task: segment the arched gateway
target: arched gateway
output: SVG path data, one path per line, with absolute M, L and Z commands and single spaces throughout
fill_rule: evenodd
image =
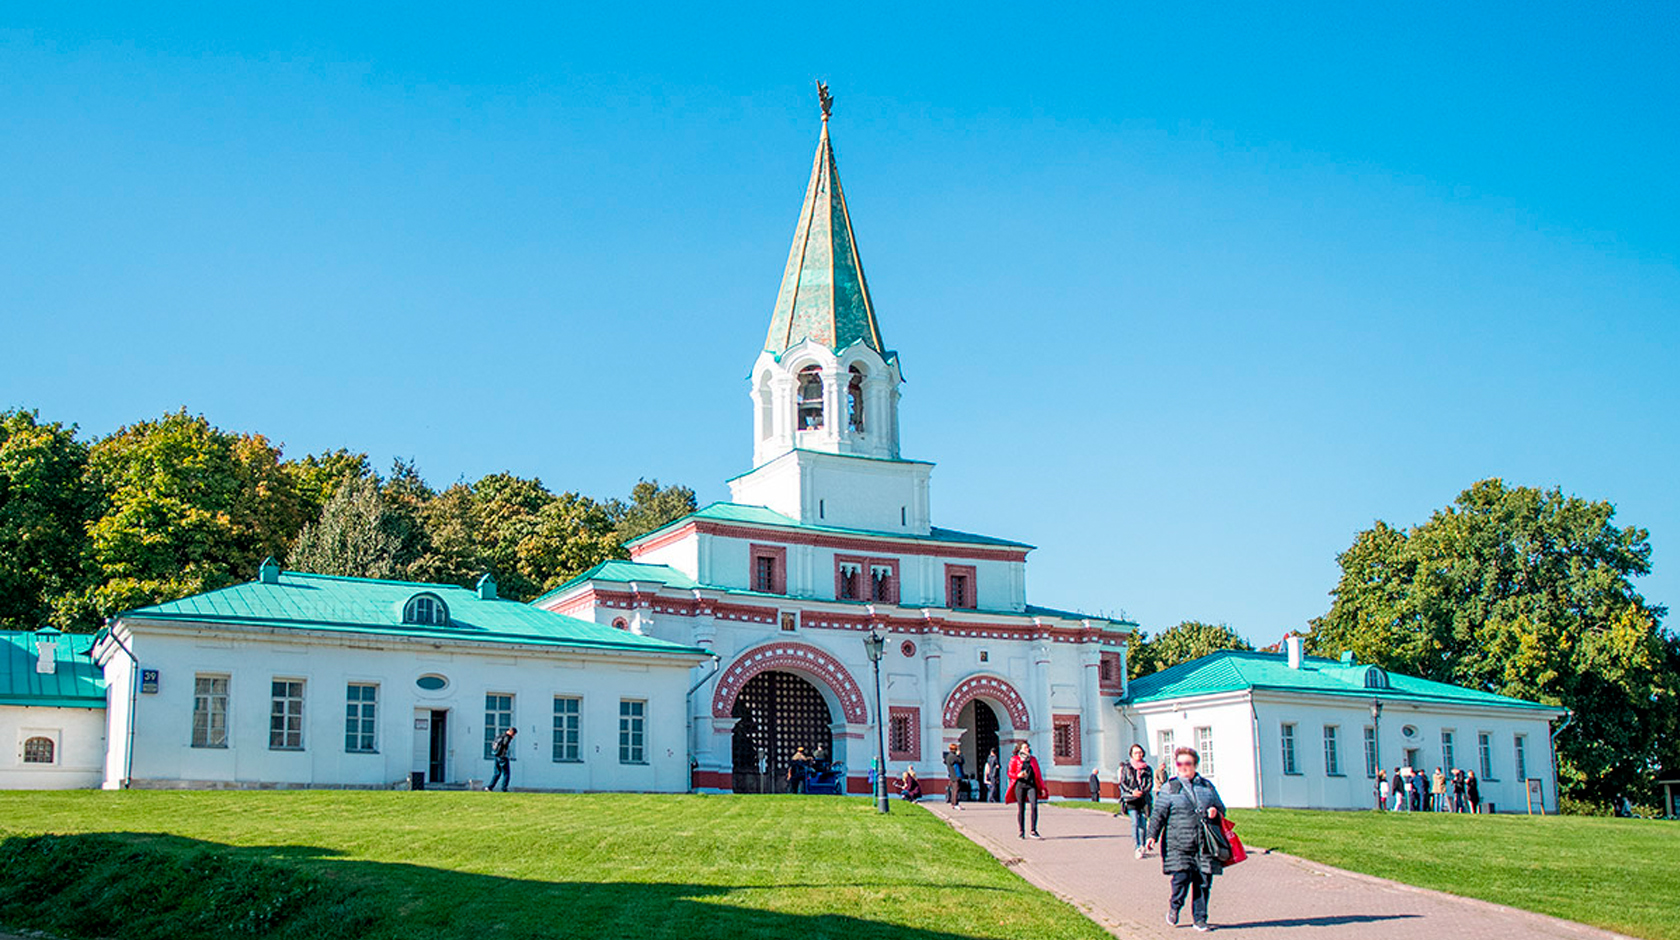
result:
M 1010 683 L 998 676 L 983 674 L 969 677 L 959 682 L 946 699 L 942 713 L 942 728 L 961 730 L 960 747 L 971 775 L 978 776 L 986 756 L 995 748 L 1003 765 L 1007 766 L 1013 742 L 1024 739 L 1031 727 L 1024 699 Z M 999 719 L 1005 715 L 1009 724 L 1005 725 Z
M 787 787 L 786 772 L 796 748 L 803 747 L 812 755 L 819 746 L 834 760 L 841 760 L 833 736 L 835 720 L 859 724 L 869 721 L 863 692 L 842 663 L 826 652 L 809 644 L 785 641 L 761 645 L 740 655 L 720 676 L 712 703 L 713 717 L 735 719 L 731 737 L 731 788 L 736 792 L 783 792 Z

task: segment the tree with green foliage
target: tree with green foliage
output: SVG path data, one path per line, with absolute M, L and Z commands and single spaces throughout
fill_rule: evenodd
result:
M 40 420 L 36 411 L 0 411 L 0 629 L 35 629 L 50 623 L 54 599 L 84 588 L 83 560 L 87 545 L 86 522 L 94 501 L 85 478 L 89 449 L 76 439 L 74 427 Z
M 1310 650 L 1328 656 L 1350 649 L 1363 661 L 1431 679 L 1560 706 L 1573 712 L 1572 726 L 1557 738 L 1560 782 L 1574 795 L 1599 801 L 1642 788 L 1660 761 L 1664 737 L 1674 734 L 1677 700 L 1674 637 L 1660 626 L 1665 609 L 1647 604 L 1630 580 L 1649 571 L 1650 539 L 1644 528 L 1613 525 L 1613 505 L 1491 479 L 1476 484 L 1423 524 L 1404 531 L 1378 521 L 1337 558 L 1343 570 L 1328 613 L 1314 621 L 1307 643 Z
M 402 578 L 407 560 L 402 557 L 404 519 L 387 504 L 376 479 L 358 477 L 345 480 L 325 505 L 318 520 L 304 525 L 287 559 L 287 567 L 301 571 L 334 575 L 386 579 Z
M 1143 642 L 1147 650 L 1143 657 L 1155 672 L 1223 650 L 1252 650 L 1252 645 L 1228 626 L 1223 624 L 1215 625 L 1197 621 L 1184 621 Z
M 696 511 L 697 503 L 695 491 L 689 487 L 678 485 L 660 487 L 657 480 L 642 479 L 632 488 L 630 501 L 626 502 L 615 499 L 608 502 L 607 511 L 614 523 L 613 536 L 621 545 Z

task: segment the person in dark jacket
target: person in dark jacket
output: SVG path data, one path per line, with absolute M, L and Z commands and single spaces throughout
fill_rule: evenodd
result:
M 898 780 L 893 783 L 899 790 L 902 798 L 911 802 L 918 801 L 924 794 L 919 780 L 913 766 L 907 768 Z
M 1009 766 L 1009 783 L 1005 801 L 1017 803 L 1018 838 L 1026 838 L 1029 834 L 1027 820 L 1030 805 L 1031 838 L 1042 839 L 1037 831 L 1038 803 L 1046 788 L 1038 763 L 1032 755 L 1030 745 L 1024 742 L 1019 744 Z
M 1452 798 L 1452 812 L 1461 814 L 1467 812 L 1466 801 L 1466 781 L 1465 772 L 1460 768 L 1454 768 L 1451 776 Z
M 510 754 L 513 739 L 517 733 L 516 728 L 509 727 L 496 737 L 492 745 L 492 755 L 494 762 L 494 773 L 485 791 L 494 790 L 499 780 L 503 792 L 507 792 L 508 785 L 511 781 L 510 762 Z
M 1466 794 L 1469 804 L 1471 813 L 1481 813 L 1480 797 L 1478 781 L 1474 772 L 1469 770 L 1466 774 Z
M 1122 811 L 1131 818 L 1134 840 L 1134 857 L 1140 859 L 1144 856 L 1154 786 L 1152 770 L 1147 762 L 1146 753 L 1141 745 L 1133 744 L 1130 750 L 1129 760 L 1120 765 L 1118 775 L 1119 788 Z
M 1002 766 L 998 756 L 997 748 L 992 748 L 985 761 L 983 776 L 984 791 L 982 795 L 982 801 L 996 803 L 1002 802 L 1001 791 Z
M 811 776 L 812 760 L 802 746 L 797 748 L 789 762 L 786 777 L 790 793 L 796 794 L 803 793 L 807 779 Z
M 964 759 L 958 742 L 952 742 L 943 758 L 947 772 L 946 802 L 956 808 L 961 809 L 961 792 L 964 785 Z
M 1213 877 L 1222 871 L 1222 865 L 1207 845 L 1201 829 L 1204 817 L 1218 825 L 1226 810 L 1212 783 L 1197 773 L 1199 757 L 1195 750 L 1182 746 L 1174 754 L 1177 775 L 1157 792 L 1145 847 L 1151 849 L 1160 842 L 1163 872 L 1171 877 L 1171 891 L 1166 919 L 1169 925 L 1177 926 L 1181 909 L 1188 893 L 1191 906 L 1193 924 L 1198 931 L 1208 931 L 1208 901 Z

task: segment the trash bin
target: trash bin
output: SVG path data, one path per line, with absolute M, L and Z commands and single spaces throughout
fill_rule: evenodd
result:
M 422 771 L 416 771 L 410 773 L 409 784 L 411 790 L 424 790 L 426 774 Z
M 1495 803 L 1491 802 L 1483 802 L 1481 812 L 1488 814 L 1493 814 L 1497 812 Z

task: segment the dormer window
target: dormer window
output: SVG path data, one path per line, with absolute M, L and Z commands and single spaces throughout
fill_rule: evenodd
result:
M 823 428 L 823 386 L 820 367 L 812 365 L 804 368 L 798 373 L 797 390 L 798 430 L 814 430 Z
M 1364 675 L 1364 687 L 1368 689 L 1387 689 L 1389 685 L 1386 673 L 1378 667 L 1373 666 L 1367 668 Z
M 413 596 L 405 605 L 403 611 L 403 620 L 404 624 L 437 625 L 441 626 L 449 624 L 449 616 L 447 607 L 441 598 L 434 594 L 423 593 Z
M 849 377 L 847 393 L 848 411 L 848 424 L 851 431 L 861 434 L 865 429 L 865 420 L 863 374 L 858 366 L 854 365 L 849 368 Z

